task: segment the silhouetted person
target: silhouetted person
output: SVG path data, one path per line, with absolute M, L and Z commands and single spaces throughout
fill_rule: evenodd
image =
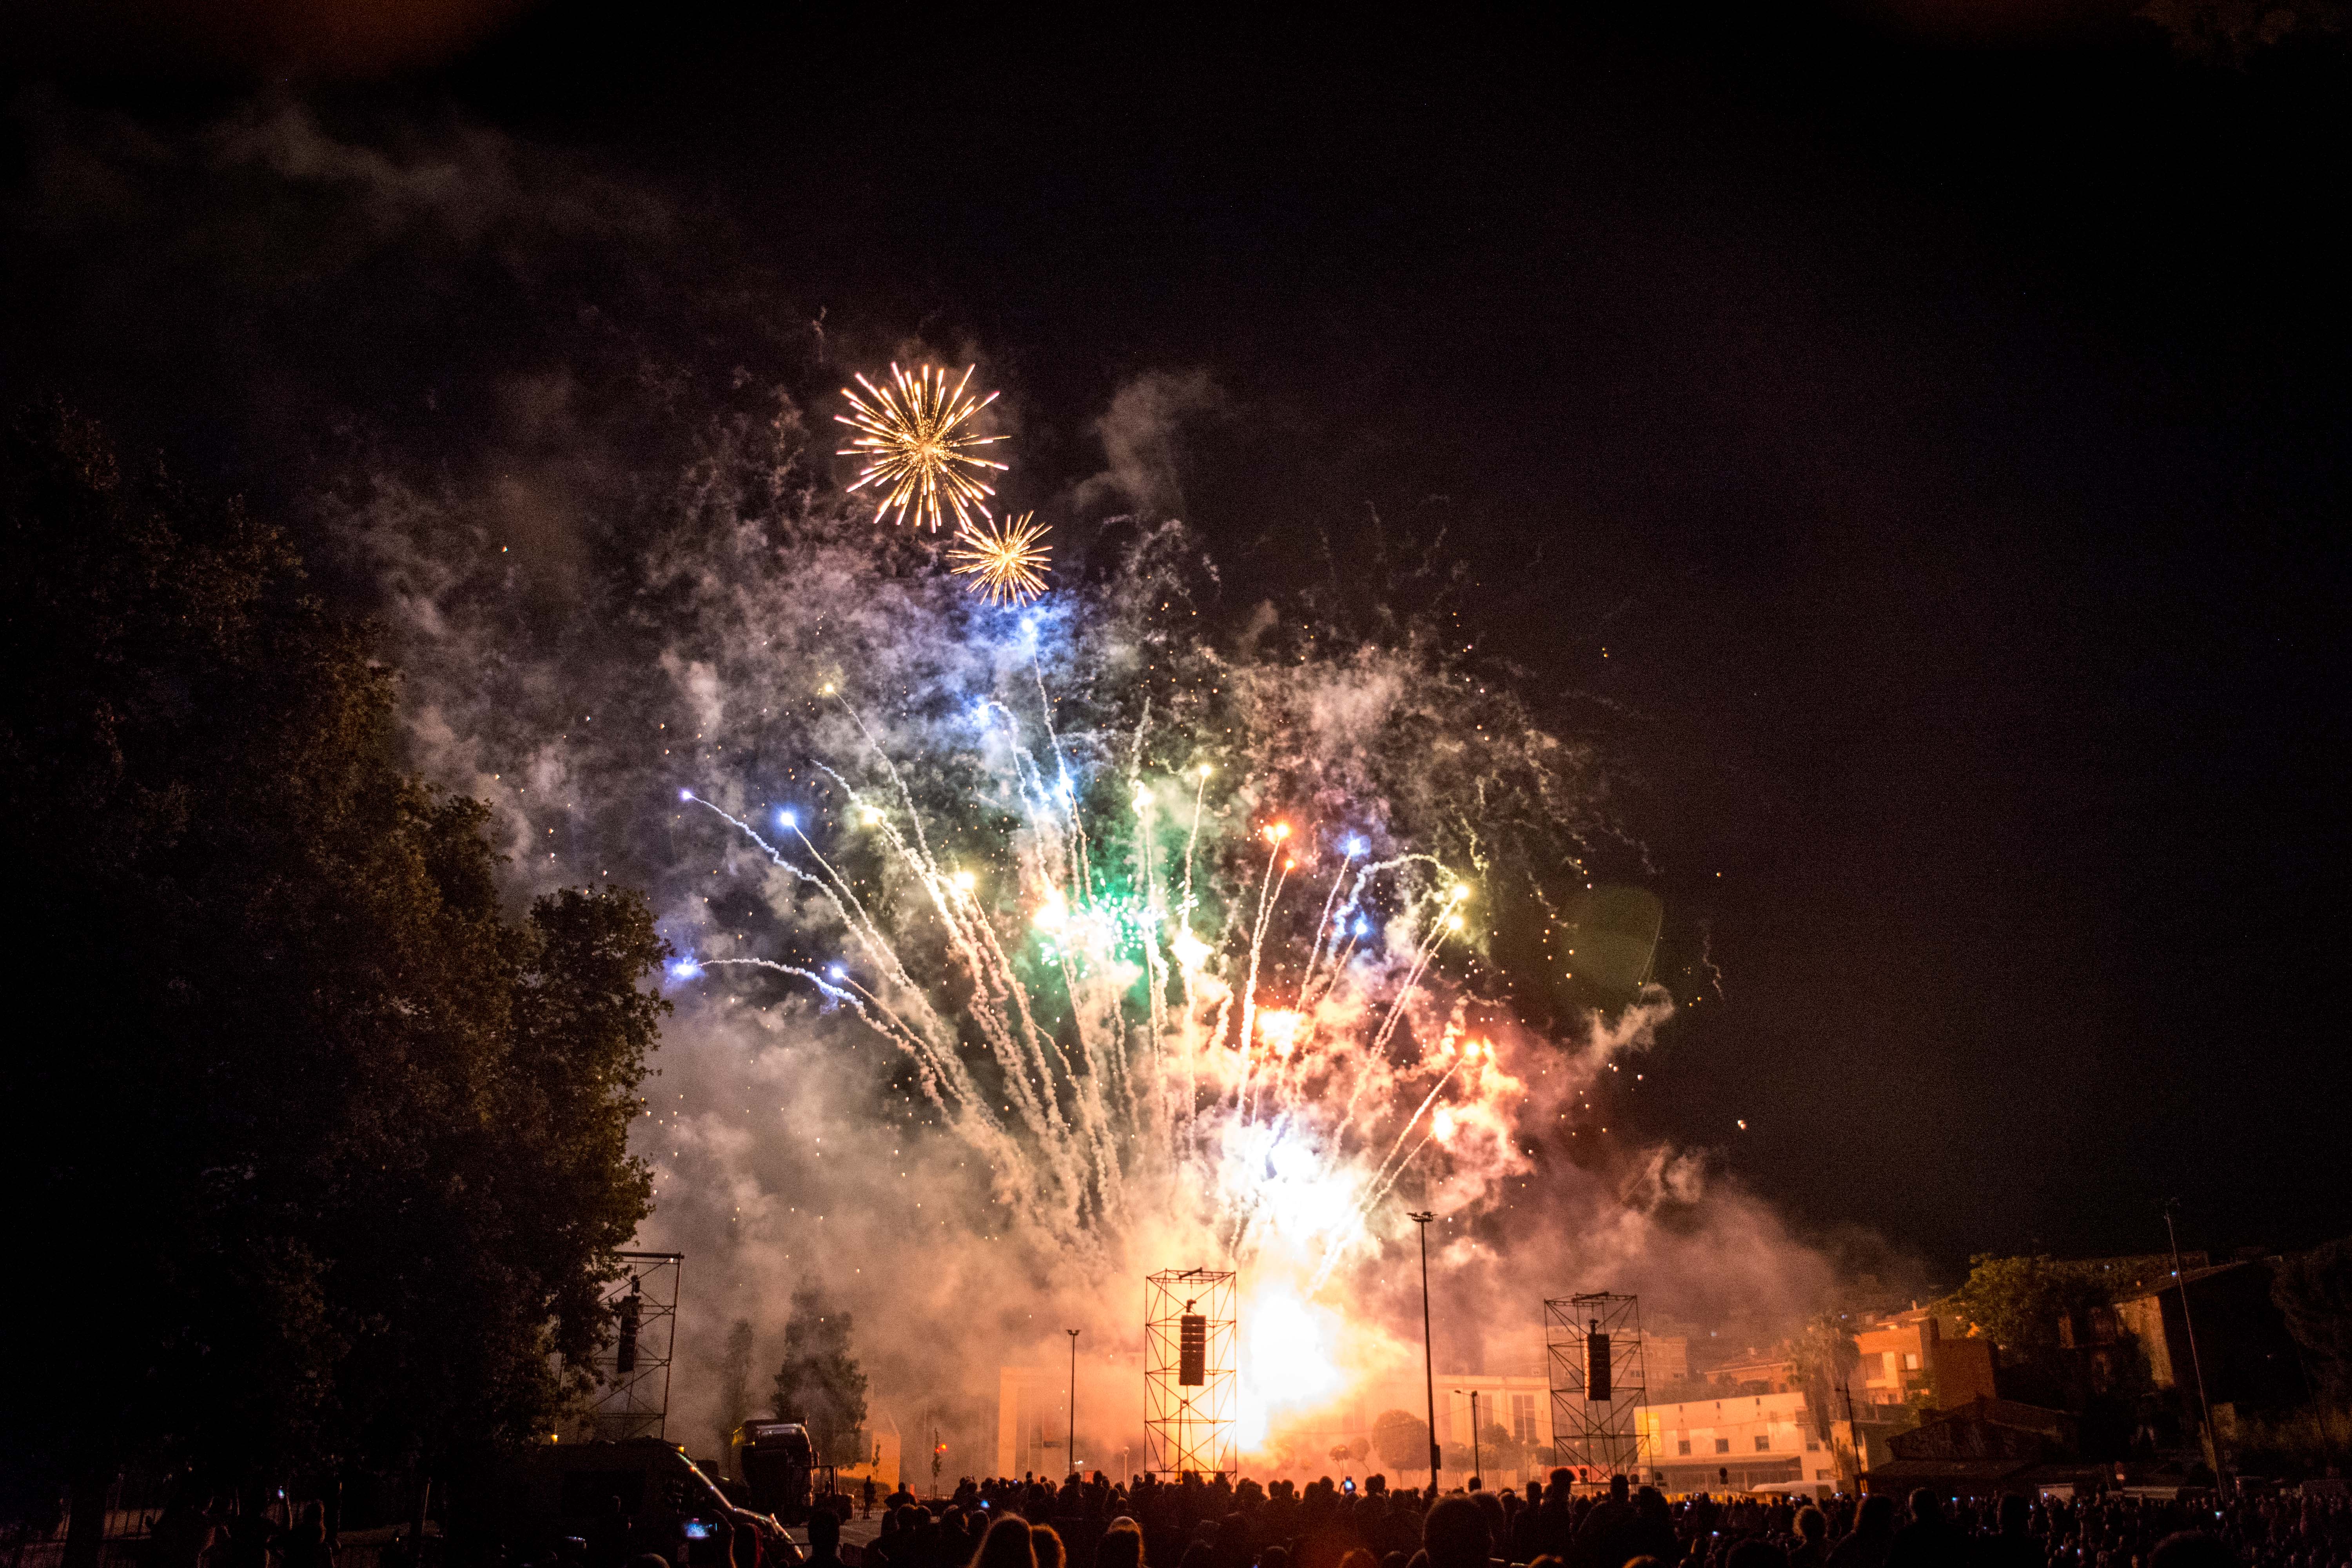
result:
M 830 1510 L 818 1509 L 813 1512 L 807 1523 L 809 1543 L 808 1568 L 843 1568 L 839 1552 L 841 1520 Z
M 1628 1498 L 1629 1483 L 1625 1475 L 1612 1476 L 1608 1497 L 1594 1507 L 1576 1530 L 1568 1558 L 1571 1568 L 1620 1568 L 1641 1551 L 1633 1538 L 1635 1517 Z
M 971 1560 L 970 1568 L 1037 1568 L 1036 1557 L 1031 1544 L 1031 1528 L 1025 1520 L 1016 1515 L 1008 1515 L 992 1522 Z
M 1967 1568 L 1967 1543 L 1944 1520 L 1940 1500 L 1933 1490 L 1925 1487 L 1915 1489 L 1909 1496 L 1910 1521 L 1895 1533 L 1886 1556 L 1885 1568 Z
M 283 1568 L 332 1568 L 333 1555 L 327 1540 L 322 1503 L 314 1500 L 304 1504 L 299 1516 L 279 1537 L 279 1552 Z
M 1065 1544 L 1059 1534 L 1052 1526 L 1039 1524 L 1031 1526 L 1030 1543 L 1038 1568 L 1066 1568 L 1067 1555 Z M 1066 1489 L 1066 1497 L 1069 1495 L 1069 1489 Z
M 727 1568 L 766 1568 L 771 1560 L 771 1544 L 763 1539 L 761 1531 L 747 1519 L 739 1523 L 728 1539 Z M 784 1566 L 800 1561 L 800 1554 L 787 1540 L 774 1556 Z
M 268 1559 L 278 1531 L 275 1523 L 265 1514 L 257 1510 L 239 1513 L 230 1518 L 222 1530 L 225 1548 L 221 1554 L 222 1568 L 268 1568 Z
M 1113 1519 L 1097 1547 L 1095 1568 L 1145 1568 L 1146 1556 L 1145 1541 L 1139 1526 L 1132 1518 L 1123 1516 Z
M 1788 1568 L 1788 1557 L 1783 1549 L 1769 1541 L 1755 1537 L 1749 1537 L 1741 1541 L 1730 1550 L 1726 1559 L 1726 1568 Z
M 151 1530 L 147 1556 L 149 1568 L 198 1568 L 214 1540 L 215 1526 L 214 1519 L 199 1503 L 194 1495 L 184 1489 L 174 1493 Z
M 1862 1500 L 1853 1530 L 1831 1550 L 1828 1568 L 1884 1568 L 1895 1531 L 1895 1513 L 1893 1499 L 1874 1493 Z
M 1423 1522 L 1423 1545 L 1430 1568 L 1486 1568 L 1491 1543 L 1485 1511 L 1465 1496 L 1442 1498 L 1430 1508 Z
M 1655 1558 L 1663 1568 L 1669 1568 L 1680 1560 L 1682 1553 L 1670 1507 L 1664 1495 L 1654 1487 L 1643 1486 L 1632 1498 L 1633 1524 L 1628 1533 L 1629 1556 L 1644 1555 Z
M 631 1522 L 622 1498 L 616 1494 L 609 1497 L 606 1510 L 592 1522 L 587 1533 L 588 1568 L 619 1568 L 628 1555 L 632 1533 Z
M 1826 1568 L 1829 1554 L 1827 1517 L 1819 1508 L 1809 1505 L 1798 1511 L 1793 1521 L 1799 1542 L 1788 1553 L 1790 1568 Z M 2041 1568 L 2039 1562 L 2019 1568 Z
M 1979 1537 L 1970 1543 L 1969 1559 L 1976 1568 L 2044 1568 L 2045 1555 L 2042 1542 L 2030 1531 L 2031 1505 L 2022 1496 L 2006 1495 L 1999 1500 L 1996 1531 Z

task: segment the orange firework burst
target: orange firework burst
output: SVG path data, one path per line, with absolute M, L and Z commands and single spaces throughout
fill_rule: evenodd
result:
M 993 605 L 1021 604 L 1044 593 L 1049 552 L 1040 542 L 1051 527 L 1034 523 L 1034 513 L 1026 513 L 1001 523 L 983 510 L 977 523 L 965 522 L 948 553 L 953 574 L 972 578 L 968 586 Z
M 852 412 L 835 418 L 859 433 L 837 455 L 863 458 L 866 465 L 850 490 L 879 486 L 878 517 L 940 527 L 943 504 L 962 525 L 993 491 L 982 476 L 986 469 L 1004 470 L 1006 465 L 975 455 L 971 448 L 1004 439 L 973 435 L 964 426 L 996 397 L 995 392 L 982 397 L 966 393 L 973 366 L 950 387 L 944 372 L 927 365 L 910 375 L 893 363 L 890 368 L 891 386 L 879 389 L 860 374 L 856 379 L 866 394 L 844 387 Z

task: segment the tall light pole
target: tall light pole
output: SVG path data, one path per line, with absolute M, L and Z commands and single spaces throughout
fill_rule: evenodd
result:
M 1413 1212 L 1407 1215 L 1416 1226 L 1419 1232 L 1424 1328 L 1424 1372 L 1430 1449 L 1431 1489 L 1433 1500 L 1439 1494 L 1441 1452 L 1434 1425 L 1433 1374 L 1432 1359 L 1426 1246 L 1426 1226 L 1434 1217 L 1433 1212 Z
M 1483 1490 L 1483 1468 L 1480 1446 L 1478 1409 L 1479 1392 L 1475 1388 L 1466 1391 L 1469 1397 L 1472 1419 L 1474 1477 L 1479 1489 Z M 1465 1392 L 1462 1390 L 1454 1390 L 1457 1394 Z
M 2191 1319 L 2185 1273 L 2182 1269 L 2174 1217 L 2180 1200 L 2174 1198 L 2167 1201 L 2163 1207 L 2174 1268 L 2174 1277 L 2179 1289 L 2183 1318 L 2202 1415 L 2208 1458 L 2215 1472 L 2217 1483 L 2220 1478 L 2220 1448 L 2214 1429 Z
M 1075 1473 L 1078 1465 L 1075 1451 L 1075 1367 L 1079 1329 L 1073 1328 L 1066 1331 L 1070 1339 L 1071 1352 L 1069 1382 L 1067 1444 L 1066 1457 Z

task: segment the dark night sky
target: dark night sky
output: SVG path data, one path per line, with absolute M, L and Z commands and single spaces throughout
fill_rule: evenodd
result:
M 1087 423 L 1138 372 L 1206 369 L 1226 398 L 1187 445 L 1184 504 L 1239 583 L 1308 582 L 1374 508 L 1391 528 L 1444 536 L 1477 579 L 1470 631 L 1623 763 L 1622 810 L 1668 897 L 1670 967 L 1712 959 L 1721 991 L 1674 1025 L 1615 1127 L 1702 1146 L 1810 1225 L 1855 1221 L 1917 1251 L 1947 1280 L 1970 1250 L 2137 1251 L 2161 1244 L 2160 1201 L 2183 1195 L 2189 1245 L 2302 1244 L 2352 1229 L 2340 991 L 2346 848 L 2338 775 L 2347 445 L 2345 133 L 2352 85 L 2339 46 L 2291 43 L 2242 68 L 2175 61 L 2151 29 L 2092 15 L 2048 26 L 2014 25 L 1970 36 L 1826 13 L 1580 29 L 1444 8 L 1416 20 L 1215 18 L 1189 7 L 1043 23 L 989 10 L 842 9 L 749 22 L 691 7 L 615 16 L 549 6 L 384 79 L 272 84 L 349 124 L 472 121 L 644 183 L 754 258 L 845 343 L 969 340 L 1015 393 L 1039 484 L 1092 470 Z M 33 67 L 71 85 L 18 104 L 10 244 L 53 324 L 13 323 L 9 394 L 49 384 L 267 492 L 194 387 L 69 338 L 100 316 L 26 237 L 55 211 L 21 148 L 68 100 L 184 125 L 226 110 L 245 87 L 94 70 L 53 47 Z

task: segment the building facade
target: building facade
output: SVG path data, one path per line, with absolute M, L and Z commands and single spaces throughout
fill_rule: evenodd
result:
M 1669 1492 L 1746 1490 L 1769 1486 L 1823 1490 L 1836 1486 L 1837 1458 L 1832 1444 L 1818 1436 L 1802 1392 L 1778 1392 L 1652 1405 L 1638 1412 L 1645 1468 Z

